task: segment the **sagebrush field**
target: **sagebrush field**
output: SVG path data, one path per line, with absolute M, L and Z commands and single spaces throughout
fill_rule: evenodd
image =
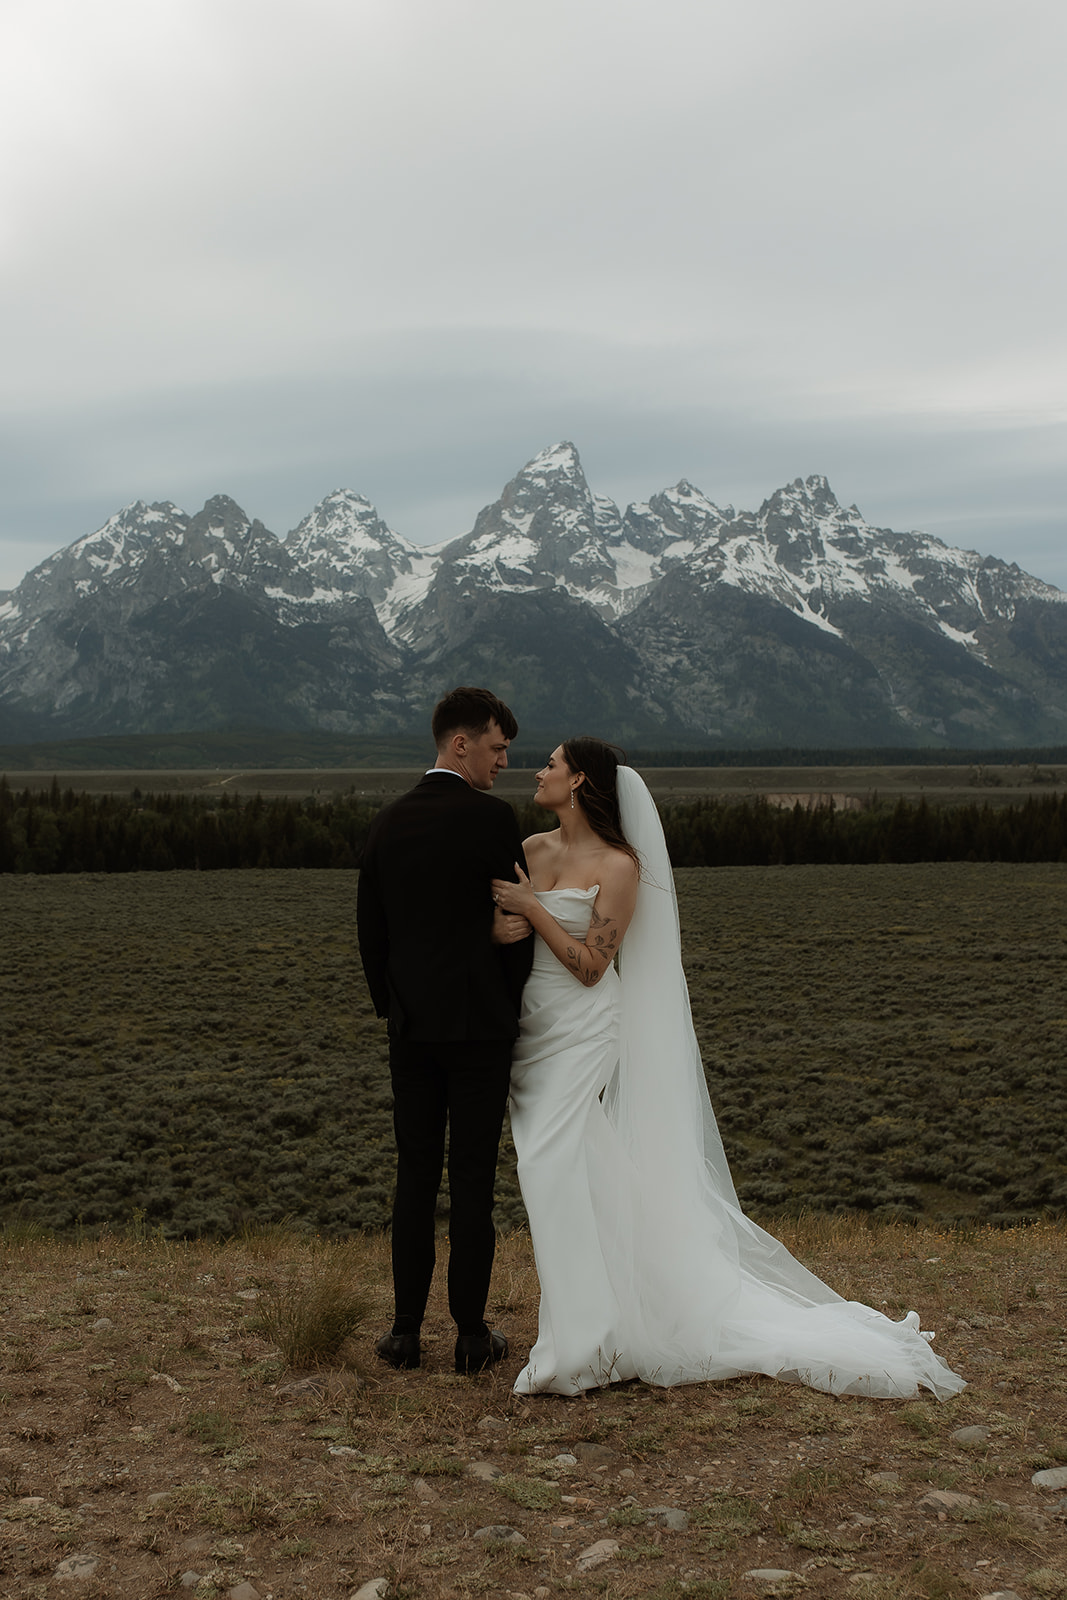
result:
M 0 1220 L 34 1222 L 66 1235 L 130 1226 L 162 1237 L 219 1236 L 283 1221 L 328 1237 L 387 1223 L 393 1171 L 385 1028 L 371 1014 L 354 940 L 355 872 L 254 871 L 6 878 L 3 887 L 0 1034 Z M 677 873 L 694 1014 L 711 1089 L 742 1200 L 760 1214 L 849 1209 L 883 1218 L 1007 1222 L 1062 1215 L 1067 1207 L 1067 926 L 1063 917 L 1067 865 L 943 863 L 889 866 L 693 869 Z M 499 1217 L 505 1228 L 523 1223 L 509 1148 L 501 1164 Z

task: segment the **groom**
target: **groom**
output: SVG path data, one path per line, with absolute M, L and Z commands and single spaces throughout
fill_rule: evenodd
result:
M 464 1374 L 479 1371 L 507 1355 L 507 1340 L 484 1322 L 495 1244 L 492 1216 L 496 1165 L 521 993 L 533 956 L 527 921 L 493 910 L 490 887 L 492 877 L 515 878 L 514 862 L 525 863 L 512 807 L 488 794 L 518 728 L 510 708 L 484 688 L 460 687 L 442 697 L 432 715 L 436 762 L 412 790 L 379 813 L 368 834 L 358 885 L 357 917 L 360 952 L 375 1011 L 387 1019 L 398 1167 L 391 1236 L 396 1319 L 377 1345 L 378 1355 L 397 1368 L 417 1368 L 421 1359 L 420 1331 L 435 1263 L 435 1211 L 448 1129 L 449 1235 L 448 1297 L 456 1325 L 455 1370 Z

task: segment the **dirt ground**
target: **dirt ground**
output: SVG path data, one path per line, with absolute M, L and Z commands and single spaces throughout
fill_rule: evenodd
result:
M 896 1315 L 913 1306 L 969 1386 L 950 1402 L 837 1399 L 761 1378 L 659 1391 L 635 1382 L 577 1400 L 516 1398 L 510 1388 L 535 1332 L 537 1284 L 526 1235 L 501 1241 L 490 1310 L 511 1341 L 510 1357 L 490 1374 L 463 1379 L 452 1372 L 452 1332 L 438 1287 L 425 1328 L 422 1370 L 395 1374 L 374 1357 L 373 1342 L 389 1321 L 388 1251 L 380 1235 L 329 1244 L 273 1233 L 218 1245 L 116 1237 L 62 1244 L 9 1230 L 0 1241 L 0 1592 L 8 1600 L 72 1592 L 91 1600 L 183 1594 L 269 1600 L 347 1596 L 382 1578 L 391 1597 L 537 1597 L 574 1592 L 626 1597 L 806 1595 L 931 1600 L 1011 1592 L 1023 1598 L 1067 1596 L 1067 1492 L 1033 1485 L 1033 1473 L 1067 1464 L 1067 1228 L 959 1232 L 811 1219 L 779 1228 L 793 1250 L 839 1291 Z M 324 1284 L 347 1287 L 363 1318 L 337 1357 L 312 1369 L 285 1365 L 278 1339 Z

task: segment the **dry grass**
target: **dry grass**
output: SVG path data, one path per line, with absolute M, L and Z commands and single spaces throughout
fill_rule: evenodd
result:
M 527 1239 L 518 1234 L 501 1242 L 490 1310 L 514 1350 L 502 1368 L 468 1381 L 451 1372 L 452 1332 L 439 1280 L 427 1325 L 423 1370 L 396 1374 L 375 1361 L 372 1342 L 390 1318 L 388 1243 L 379 1236 L 328 1246 L 278 1230 L 219 1245 L 107 1238 L 73 1244 L 8 1234 L 0 1251 L 0 1593 L 7 1600 L 53 1595 L 57 1564 L 75 1553 L 99 1557 L 95 1575 L 76 1584 L 85 1600 L 176 1595 L 182 1572 L 198 1572 L 201 1600 L 248 1581 L 262 1597 L 336 1600 L 385 1575 L 397 1600 L 577 1593 L 701 1600 L 772 1592 L 741 1575 L 755 1568 L 786 1568 L 796 1576 L 773 1593 L 872 1600 L 967 1600 L 1002 1588 L 1039 1600 L 1067 1595 L 1067 1535 L 1060 1495 L 1032 1487 L 1034 1470 L 1067 1462 L 1067 1348 L 1063 1226 L 965 1234 L 813 1217 L 782 1226 L 788 1245 L 838 1289 L 891 1311 L 914 1305 L 970 1386 L 947 1405 L 838 1399 L 758 1379 L 661 1391 L 633 1383 L 573 1401 L 516 1398 L 509 1387 L 535 1331 L 537 1286 Z M 331 1363 L 303 1371 L 287 1367 L 271 1307 L 328 1309 L 328 1284 L 367 1310 Z M 582 1576 L 577 1554 L 604 1537 L 620 1541 L 618 1557 Z M 649 1509 L 666 1504 L 688 1512 L 688 1528 L 676 1533 L 647 1520 Z M 523 1532 L 524 1546 L 473 1540 L 475 1530 L 505 1524 Z M 918 1503 L 934 1487 L 972 1498 L 937 1512 Z M 990 1433 L 978 1446 L 957 1443 L 953 1430 L 980 1422 Z M 502 1475 L 488 1482 L 467 1473 L 470 1461 L 491 1461 Z
M 354 1367 L 353 1337 L 367 1318 L 371 1303 L 359 1280 L 361 1250 L 349 1244 L 323 1249 L 302 1274 L 291 1270 L 282 1282 L 270 1282 L 262 1293 L 260 1311 L 252 1326 L 276 1346 L 287 1366 L 295 1369 L 316 1368 L 334 1363 Z

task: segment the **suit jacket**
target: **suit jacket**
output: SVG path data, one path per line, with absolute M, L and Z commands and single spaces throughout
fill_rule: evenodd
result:
M 507 802 L 471 788 L 464 778 L 445 772 L 434 772 L 378 814 L 370 829 L 359 876 L 357 918 L 360 952 L 376 1014 L 388 1017 L 390 1035 L 412 1041 L 511 1040 L 517 1036 L 521 991 L 532 960 L 532 938 L 505 947 L 492 944 L 491 878 L 515 879 L 514 862 L 525 865 L 516 817 Z

